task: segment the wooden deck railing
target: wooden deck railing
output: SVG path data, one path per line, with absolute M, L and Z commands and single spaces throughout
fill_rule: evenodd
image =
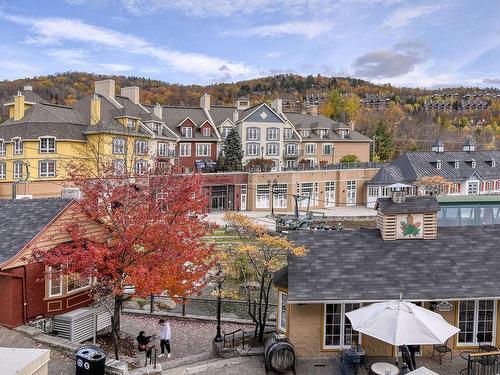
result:
M 493 352 L 487 352 L 473 353 L 469 354 L 467 371 L 466 375 L 495 375 L 500 374 L 500 351 L 495 351 Z

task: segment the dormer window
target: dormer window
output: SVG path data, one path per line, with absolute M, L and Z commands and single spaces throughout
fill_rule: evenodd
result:
M 302 131 L 302 136 L 305 137 L 310 137 L 310 131 L 309 129 L 305 129 L 303 130 Z
M 23 143 L 21 139 L 20 138 L 16 138 L 14 139 L 13 140 L 13 151 L 14 155 L 19 155 L 23 154 Z
M 436 169 L 439 170 L 440 170 L 442 166 L 441 161 L 438 160 L 436 163 Z
M 130 129 L 134 129 L 135 127 L 135 120 L 133 119 L 127 118 L 127 127 Z
M 349 133 L 348 130 L 344 129 L 341 129 L 339 132 L 340 135 L 342 139 L 345 139 L 349 137 Z
M 202 130 L 202 135 L 206 137 L 209 137 L 211 134 L 210 128 L 208 127 L 204 127 Z
M 471 162 L 471 168 L 475 169 L 476 167 L 476 162 L 477 161 L 473 160 Z
M 457 161 L 454 162 L 454 167 L 455 169 L 459 169 L 459 162 Z
M 491 167 L 494 168 L 496 167 L 496 161 L 495 160 L 491 160 Z
M 0 139 L 0 156 L 4 156 L 6 153 L 5 141 L 2 139 Z
M 181 133 L 183 137 L 188 138 L 192 138 L 192 127 L 182 127 L 181 129 Z
M 320 129 L 319 131 L 319 135 L 320 139 L 323 139 L 328 138 L 328 130 L 326 129 Z
M 284 139 L 292 139 L 292 129 L 286 128 L 284 129 L 283 130 L 283 135 Z

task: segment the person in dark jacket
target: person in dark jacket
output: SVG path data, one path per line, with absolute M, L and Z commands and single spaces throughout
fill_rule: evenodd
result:
M 138 351 L 141 352 L 146 352 L 146 358 L 149 359 L 151 358 L 152 346 L 153 345 L 150 345 L 151 338 L 154 336 L 146 336 L 144 331 L 140 331 L 139 334 L 136 339 L 138 343 Z

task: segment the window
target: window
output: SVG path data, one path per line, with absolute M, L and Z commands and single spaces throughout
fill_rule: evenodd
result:
M 223 139 L 227 138 L 228 135 L 231 130 L 231 128 L 227 127 L 223 127 L 221 130 L 221 134 Z
M 130 129 L 134 129 L 135 127 L 135 120 L 133 119 L 127 118 L 127 127 Z
M 4 162 L 0 162 L 0 179 L 5 179 L 6 177 L 6 163 Z
M 16 179 L 21 179 L 23 176 L 23 163 L 19 161 L 13 163 L 13 178 Z
M 293 138 L 293 134 L 292 129 L 286 128 L 284 129 L 283 130 L 283 138 L 286 139 L 291 139 Z
M 285 155 L 294 156 L 292 155 L 297 155 L 297 145 L 295 144 L 286 144 L 285 147 Z
M 147 141 L 141 140 L 136 140 L 135 143 L 135 153 L 138 155 L 146 155 L 148 151 L 148 145 Z
M 206 137 L 209 137 L 211 134 L 211 129 L 208 127 L 204 127 L 202 130 L 202 135 Z
M 323 155 L 332 155 L 333 153 L 333 145 L 331 144 L 323 144 Z
M 40 178 L 49 177 L 55 177 L 56 173 L 56 162 L 54 161 L 40 161 L 39 164 L 39 176 Z
M 152 122 L 151 124 L 150 122 L 151 129 L 152 129 L 154 133 L 159 134 L 161 134 L 161 127 L 159 123 L 156 123 Z
M 6 153 L 5 141 L 2 139 L 0 139 L 0 156 L 4 156 Z
M 90 278 L 82 280 L 78 275 L 71 275 L 73 276 L 68 276 L 67 281 L 67 293 L 68 293 L 88 287 L 91 283 L 91 279 Z
M 461 187 L 460 183 L 453 183 L 449 185 L 449 193 L 452 194 L 459 194 L 461 189 Z
M 278 326 L 281 331 L 285 332 L 286 330 L 287 309 L 287 294 L 283 292 L 280 291 L 278 296 L 279 302 L 279 310 L 278 314 L 279 314 Z
M 135 173 L 138 175 L 142 175 L 146 173 L 147 169 L 147 162 L 143 160 L 139 160 L 135 162 Z
M 339 133 L 342 139 L 345 139 L 349 137 L 349 133 L 348 130 L 344 129 L 341 129 Z
M 256 185 L 256 208 L 269 208 L 269 194 L 270 196 L 269 189 L 269 185 L 265 184 L 266 185 Z
M 19 155 L 23 154 L 23 143 L 21 139 L 20 138 L 16 138 L 14 139 L 13 140 L 13 151 L 14 155 Z
M 158 143 L 158 156 L 168 156 L 169 146 L 167 143 Z
M 297 184 L 297 190 L 298 194 L 305 198 L 300 203 L 300 207 L 308 207 L 308 202 L 310 206 L 315 206 L 318 204 L 319 192 L 319 182 L 312 183 L 312 182 Z M 306 197 L 310 197 L 309 202 Z
M 247 140 L 260 140 L 260 129 L 258 128 L 248 128 L 247 131 Z
M 267 129 L 267 140 L 279 140 L 279 129 L 275 128 L 271 128 Z
M 48 293 L 49 297 L 58 296 L 62 294 L 62 279 L 60 275 L 56 275 L 55 273 L 52 273 L 52 270 L 49 266 L 48 277 Z
M 346 204 L 347 206 L 351 206 L 356 204 L 356 192 L 357 184 L 355 180 L 348 180 L 346 186 Z
M 125 154 L 126 147 L 125 144 L 125 139 L 121 138 L 113 138 L 112 143 L 112 153 L 115 154 Z
M 326 129 L 320 129 L 319 131 L 319 135 L 320 139 L 323 139 L 328 138 L 328 130 Z
M 288 168 L 295 168 L 296 166 L 296 161 L 292 159 L 289 159 L 285 161 L 285 167 Z
M 436 164 L 436 169 L 439 170 L 441 169 L 441 161 L 437 161 Z
M 302 136 L 305 137 L 309 137 L 310 135 L 310 131 L 309 129 L 306 129 L 302 130 Z
M 40 138 L 39 145 L 39 152 L 42 153 L 55 153 L 55 138 L 49 137 L 45 138 Z
M 314 144 L 306 144 L 305 147 L 305 153 L 308 155 L 312 155 L 316 154 L 316 145 Z
M 183 137 L 188 138 L 192 138 L 192 127 L 182 127 L 181 129 L 181 133 Z
M 492 168 L 495 168 L 496 166 L 496 161 L 494 160 L 492 160 L 491 163 Z M 1 153 L 1 145 L 0 147 L 0 155 Z
M 369 186 L 368 189 L 368 196 L 371 197 L 378 197 L 379 195 L 379 186 Z
M 478 345 L 478 343 L 495 343 L 495 338 L 496 304 L 494 300 L 468 300 L 468 301 L 459 301 L 458 320 L 460 331 L 458 334 L 458 345 Z
M 459 162 L 457 161 L 454 162 L 454 167 L 455 169 L 459 169 Z
M 324 327 L 324 342 L 323 344 L 324 348 L 340 348 L 349 347 L 355 343 L 360 343 L 360 338 L 359 333 L 353 330 L 349 320 L 344 314 L 357 309 L 361 306 L 358 304 L 325 304 Z
M 286 208 L 287 206 L 287 184 L 276 184 L 275 186 L 274 184 L 273 195 L 273 207 L 276 208 Z
M 267 155 L 271 155 L 274 156 L 279 155 L 279 144 L 277 143 L 267 143 Z
M 121 159 L 116 159 L 118 160 L 113 160 L 112 167 L 113 171 L 113 175 L 118 176 L 123 175 L 125 172 L 125 161 Z
M 259 144 L 257 143 L 250 143 L 248 144 L 247 145 L 247 156 L 255 156 L 259 155 Z
M 471 168 L 474 168 L 472 169 L 476 168 L 476 161 L 473 160 L 471 163 Z
M 335 205 L 335 182 L 333 181 L 327 181 L 325 185 L 325 207 L 334 207 Z
M 191 156 L 191 144 L 187 143 L 181 143 L 179 147 L 180 149 L 180 156 L 184 156 L 187 157 Z
M 211 150 L 211 145 L 209 144 L 204 143 L 200 143 L 196 145 L 196 156 L 203 156 L 207 157 L 210 156 Z

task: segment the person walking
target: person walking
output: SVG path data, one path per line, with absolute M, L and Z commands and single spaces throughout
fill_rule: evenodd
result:
M 161 353 L 159 356 L 160 358 L 164 356 L 165 356 L 165 349 L 167 352 L 167 358 L 171 358 L 170 338 L 171 340 L 171 328 L 169 323 L 164 321 L 165 320 L 161 319 L 159 320 L 160 330 L 160 343 Z

